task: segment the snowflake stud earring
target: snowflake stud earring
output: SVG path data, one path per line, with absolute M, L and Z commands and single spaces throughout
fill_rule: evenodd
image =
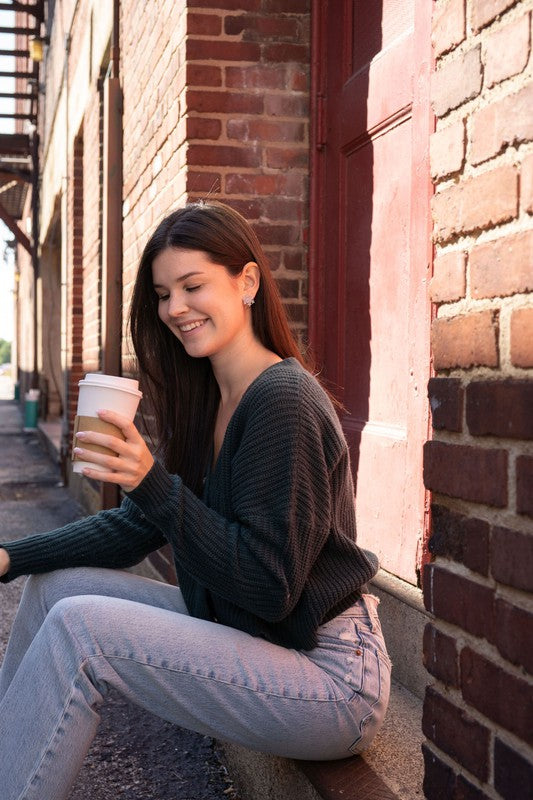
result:
M 249 295 L 245 295 L 242 299 L 244 305 L 249 308 L 255 303 L 255 298 Z

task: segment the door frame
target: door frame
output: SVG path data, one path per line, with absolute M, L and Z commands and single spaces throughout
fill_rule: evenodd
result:
M 325 303 L 321 302 L 325 296 L 326 264 L 326 242 L 331 253 L 332 246 L 325 227 L 327 139 L 328 118 L 327 113 L 327 41 L 326 28 L 329 14 L 339 13 L 338 5 L 333 8 L 332 0 L 311 0 L 311 71 L 310 94 L 310 188 L 308 273 L 309 277 L 308 318 L 308 340 L 319 370 L 324 365 L 324 347 L 327 321 Z M 434 248 L 432 240 L 431 200 L 434 191 L 429 164 L 429 139 L 435 128 L 435 117 L 428 101 L 431 75 L 434 69 L 434 60 L 431 43 L 431 3 L 429 13 L 427 0 L 413 0 L 415 7 L 414 47 L 416 53 L 424 55 L 416 64 L 414 79 L 413 117 L 416 111 L 416 124 L 413 128 L 413 152 L 417 154 L 412 163 L 412 180 L 419 189 L 412 192 L 412 210 L 410 232 L 413 248 L 424 254 L 426 265 L 426 287 L 429 295 L 429 282 L 433 273 Z M 428 547 L 431 495 L 424 487 L 421 473 L 420 482 L 425 516 L 423 540 L 419 544 L 416 560 L 416 568 L 420 584 L 422 567 L 430 558 Z M 431 437 L 429 405 L 427 400 L 426 440 Z M 425 353 L 429 361 L 429 376 L 434 374 L 432 353 Z M 429 326 L 436 315 L 436 307 L 430 304 Z M 345 36 L 351 35 L 351 26 L 343 25 Z M 415 304 L 421 302 L 419 297 L 413 299 Z M 416 318 L 416 307 L 410 318 Z

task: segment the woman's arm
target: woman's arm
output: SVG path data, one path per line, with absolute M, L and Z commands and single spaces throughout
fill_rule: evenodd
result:
M 105 511 L 73 522 L 47 533 L 33 535 L 11 542 L 3 543 L 2 549 L 6 552 L 7 560 L 0 549 L 0 556 L 8 569 L 4 572 L 0 569 L 0 582 L 7 582 L 23 574 L 41 573 L 63 568 L 82 566 L 98 566 L 110 568 L 124 568 L 138 563 L 150 552 L 167 543 L 161 532 L 151 525 L 133 503 L 126 498 L 120 508 Z

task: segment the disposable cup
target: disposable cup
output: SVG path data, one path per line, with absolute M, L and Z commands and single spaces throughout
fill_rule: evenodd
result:
M 104 409 L 116 411 L 133 421 L 142 395 L 138 388 L 138 380 L 95 373 L 88 373 L 83 380 L 79 381 L 79 391 L 77 413 L 75 419 L 73 448 L 79 444 L 75 434 L 79 431 L 94 431 L 108 434 L 124 439 L 122 432 L 118 427 L 100 419 L 97 414 L 98 410 Z M 85 467 L 100 471 L 108 471 L 106 468 L 91 462 L 80 460 L 76 454 L 72 452 L 73 471 L 80 474 Z M 116 455 L 115 451 L 101 446 L 83 442 L 83 448 L 95 452 L 111 455 Z

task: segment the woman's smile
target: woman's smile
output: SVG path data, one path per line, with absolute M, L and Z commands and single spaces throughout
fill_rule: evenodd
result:
M 207 319 L 202 319 L 204 320 L 200 320 L 183 323 L 179 323 L 177 326 L 181 333 L 189 333 L 195 330 L 200 327 L 203 327 L 207 321 Z

